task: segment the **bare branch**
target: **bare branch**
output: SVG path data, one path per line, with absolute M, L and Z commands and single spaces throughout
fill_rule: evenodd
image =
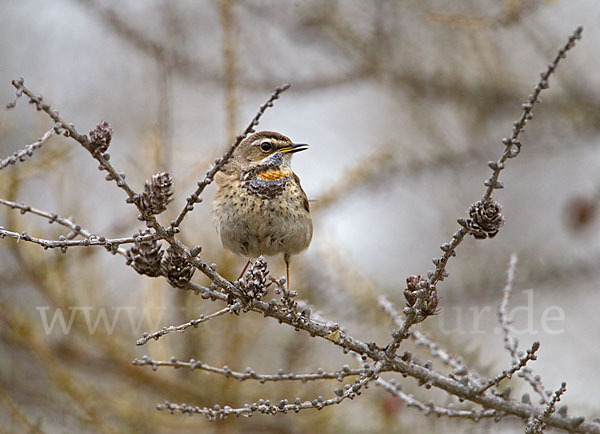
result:
M 18 162 L 21 162 L 28 158 L 32 156 L 34 151 L 41 147 L 55 132 L 55 127 L 52 127 L 44 133 L 44 135 L 35 142 L 18 151 L 14 152 L 11 156 L 7 157 L 6 159 L 0 160 L 0 170 L 4 169 L 7 165 L 13 165 Z
M 453 356 L 446 350 L 440 347 L 439 344 L 432 342 L 431 339 L 426 336 L 418 330 L 413 329 L 409 332 L 411 338 L 417 346 L 426 346 L 429 350 L 432 356 L 438 358 L 446 365 L 454 369 L 454 374 L 460 377 L 467 376 L 468 380 L 476 386 L 480 386 L 480 380 L 471 373 L 469 371 L 462 361 Z M 379 304 L 390 317 L 397 327 L 403 327 L 403 320 L 400 315 L 395 309 L 390 301 L 385 296 L 381 296 L 377 299 Z
M 237 372 L 232 370 L 227 366 L 219 368 L 206 364 L 198 360 L 191 359 L 187 362 L 178 360 L 173 358 L 169 361 L 155 361 L 144 355 L 141 359 L 136 359 L 131 363 L 137 366 L 151 366 L 154 371 L 162 366 L 178 368 L 187 368 L 193 370 L 197 369 L 222 375 L 226 377 L 235 379 L 239 381 L 254 380 L 258 381 L 262 383 L 268 382 L 285 381 L 299 381 L 303 382 L 329 379 L 333 379 L 342 382 L 345 377 L 361 375 L 365 373 L 367 369 L 351 369 L 346 365 L 340 370 L 332 372 L 326 372 L 321 369 L 314 373 L 304 374 L 286 373 L 281 371 L 277 374 L 257 374 L 252 368 L 247 368 L 245 372 Z
M 583 29 L 580 25 L 569 38 L 567 44 L 560 49 L 557 55 L 554 59 L 548 66 L 547 70 L 541 74 L 541 79 L 536 85 L 533 92 L 530 96 L 527 103 L 523 104 L 523 112 L 519 120 L 515 122 L 511 138 L 502 140 L 506 147 L 501 156 L 497 161 L 488 163 L 493 172 L 490 178 L 485 181 L 486 190 L 481 201 L 484 202 L 490 200 L 494 190 L 504 187 L 498 180 L 500 172 L 504 169 L 506 161 L 511 158 L 515 158 L 519 153 L 522 145 L 518 139 L 528 121 L 532 118 L 532 113 L 534 105 L 539 102 L 539 96 L 541 92 L 549 87 L 549 78 L 556 69 L 561 59 L 565 58 L 568 51 L 575 46 L 576 41 L 581 38 Z M 442 245 L 441 248 L 444 252 L 442 257 L 432 259 L 437 268 L 433 271 L 428 272 L 428 277 L 431 285 L 435 286 L 437 282 L 442 280 L 447 276 L 446 267 L 447 263 L 451 256 L 455 256 L 455 249 L 461 243 L 465 236 L 469 232 L 465 227 L 461 227 L 454 235 L 451 241 Z
M 511 327 L 512 321 L 508 315 L 508 306 L 512 290 L 518 258 L 516 254 L 511 255 L 507 273 L 507 277 L 505 286 L 503 292 L 503 298 L 498 310 L 498 317 L 503 333 L 504 346 L 510 353 L 513 362 L 517 362 L 520 356 L 518 350 L 518 339 L 513 335 Z M 549 404 L 550 400 L 543 384 L 539 376 L 535 376 L 530 368 L 525 366 L 518 375 L 526 380 L 541 398 L 545 404 Z
M 495 189 L 503 188 L 503 186 L 498 180 L 500 173 L 505 168 L 505 163 L 508 159 L 515 158 L 520 153 L 522 145 L 518 139 L 521 133 L 525 131 L 525 127 L 528 121 L 532 119 L 533 115 L 533 109 L 536 103 L 540 102 L 539 96 L 542 91 L 549 88 L 549 79 L 556 69 L 560 61 L 566 57 L 567 52 L 575 46 L 577 40 L 581 39 L 581 35 L 583 31 L 583 27 L 579 26 L 569 38 L 567 43 L 561 48 L 555 58 L 541 75 L 541 79 L 536 85 L 533 92 L 529 97 L 527 103 L 522 105 L 523 112 L 519 120 L 514 123 L 513 131 L 511 137 L 502 140 L 505 146 L 505 150 L 501 156 L 497 161 L 488 163 L 492 170 L 492 174 L 489 179 L 485 181 L 486 191 L 483 197 L 484 200 L 491 198 L 492 194 Z
M 488 163 L 493 172 L 492 176 L 485 183 L 487 189 L 481 201 L 471 205 L 471 217 L 479 217 L 488 222 L 492 223 L 489 228 L 484 226 L 481 221 L 473 222 L 459 218 L 458 222 L 462 227 L 455 233 L 450 241 L 439 246 L 444 254 L 432 260 L 436 270 L 427 272 L 428 284 L 422 286 L 423 296 L 418 299 L 417 304 L 414 308 L 405 308 L 406 319 L 400 329 L 392 333 L 393 339 L 388 348 L 387 352 L 388 356 L 393 356 L 400 345 L 401 341 L 409 335 L 408 331 L 415 324 L 424 320 L 421 310 L 424 302 L 432 297 L 436 297 L 436 284 L 448 276 L 446 268 L 448 262 L 451 257 L 456 255 L 455 250 L 467 234 L 472 234 L 477 238 L 493 237 L 502 223 L 502 218 L 499 205 L 491 200 L 491 196 L 494 189 L 498 189 L 504 187 L 497 181 L 507 159 L 516 157 L 521 150 L 521 143 L 517 140 L 528 120 L 532 118 L 532 111 L 534 104 L 538 102 L 541 91 L 548 88 L 548 79 L 555 70 L 559 62 L 581 37 L 583 27 L 578 27 L 570 37 L 566 45 L 560 49 L 558 54 L 545 72 L 541 74 L 541 79 L 530 96 L 527 104 L 523 104 L 523 112 L 520 119 L 516 122 L 511 139 L 504 139 L 505 149 L 498 161 Z M 482 215 L 474 214 L 478 212 L 483 212 Z
M 174 332 L 184 332 L 187 328 L 196 327 L 200 324 L 228 313 L 232 313 L 241 306 L 240 302 L 235 304 L 230 305 L 212 314 L 204 316 L 204 315 L 199 318 L 177 326 L 172 326 L 166 327 L 152 334 L 144 333 L 143 337 L 136 341 L 136 345 L 140 346 L 143 345 L 152 339 L 156 340 L 165 335 Z
M 525 432 L 527 434 L 542 434 L 545 427 L 545 422 L 550 415 L 555 412 L 555 404 L 559 401 L 566 390 L 566 384 L 567 383 L 563 382 L 550 401 L 547 405 L 543 413 L 532 420 L 527 425 Z
M 272 405 L 270 401 L 261 400 L 252 404 L 247 404 L 242 408 L 232 408 L 228 406 L 221 408 L 218 404 L 212 408 L 193 406 L 189 406 L 185 404 L 174 404 L 166 402 L 157 406 L 157 410 L 167 410 L 172 414 L 176 412 L 192 414 L 202 414 L 212 421 L 219 419 L 224 419 L 230 416 L 250 416 L 256 412 L 264 414 L 274 415 L 279 413 L 298 412 L 302 410 L 313 409 L 321 410 L 321 409 L 335 404 L 339 404 L 347 399 L 353 399 L 362 392 L 363 387 L 367 387 L 368 383 L 377 377 L 377 374 L 384 364 L 378 362 L 374 367 L 357 379 L 353 385 L 349 384 L 345 385 L 344 389 L 336 389 L 335 393 L 336 397 L 325 400 L 320 396 L 312 401 L 308 401 L 302 402 L 298 397 L 292 405 L 285 399 L 280 401 L 278 405 Z
M 434 414 L 437 416 L 446 416 L 452 418 L 463 418 L 470 419 L 476 422 L 483 418 L 492 418 L 498 417 L 498 413 L 495 409 L 467 410 L 461 410 L 450 407 L 441 407 L 434 404 L 432 400 L 426 404 L 416 399 L 412 396 L 401 391 L 401 387 L 393 382 L 384 380 L 380 378 L 375 381 L 375 384 L 395 396 L 399 398 L 406 403 L 408 407 L 415 407 L 424 413 L 424 415 Z
M 57 223 L 70 229 L 70 233 L 64 237 L 66 240 L 47 240 L 35 239 L 38 241 L 33 241 L 34 238 L 22 233 L 18 234 L 11 231 L 11 234 L 5 233 L 6 236 L 27 241 L 31 241 L 41 245 L 45 248 L 52 248 L 57 247 L 62 248 L 74 246 L 82 246 L 99 245 L 107 247 L 111 252 L 120 254 L 126 257 L 126 250 L 118 247 L 121 244 L 133 243 L 138 238 L 134 237 L 115 239 L 107 239 L 103 236 L 98 236 L 83 228 L 78 224 L 74 223 L 71 218 L 65 218 L 58 215 L 57 213 L 40 210 L 23 203 L 18 203 L 0 198 L 0 205 L 4 205 L 14 209 L 19 209 L 21 214 L 30 213 L 48 219 L 48 224 Z M 72 242 L 67 240 L 72 240 L 78 236 L 83 236 L 85 240 Z M 156 234 L 151 237 L 146 239 L 157 239 Z
M 504 371 L 500 374 L 494 378 L 489 380 L 486 384 L 482 386 L 478 389 L 478 393 L 482 393 L 493 386 L 497 386 L 501 381 L 507 378 L 511 378 L 514 373 L 518 371 L 526 365 L 529 361 L 538 359 L 535 353 L 539 350 L 540 343 L 536 341 L 533 343 L 531 348 L 527 350 L 527 354 L 519 359 L 510 369 Z
M 68 240 L 63 235 L 57 240 L 50 240 L 37 238 L 26 233 L 27 232 L 18 233 L 4 229 L 0 225 L 0 239 L 7 236 L 11 238 L 17 239 L 17 243 L 22 240 L 40 245 L 45 249 L 52 248 L 60 248 L 63 253 L 66 253 L 68 247 L 81 247 L 102 246 L 115 249 L 118 245 L 129 244 L 133 243 L 140 238 L 145 241 L 159 238 L 156 234 L 151 234 L 142 236 L 110 239 L 97 237 L 93 235 L 82 240 Z

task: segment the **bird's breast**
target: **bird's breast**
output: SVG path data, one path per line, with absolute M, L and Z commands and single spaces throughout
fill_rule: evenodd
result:
M 288 169 L 271 168 L 258 173 L 256 177 L 260 180 L 265 181 L 276 181 L 288 178 L 292 176 L 292 170 Z
M 285 192 L 292 175 L 291 169 L 270 168 L 256 173 L 250 172 L 242 177 L 242 188 L 249 194 L 257 197 L 261 199 L 273 199 Z

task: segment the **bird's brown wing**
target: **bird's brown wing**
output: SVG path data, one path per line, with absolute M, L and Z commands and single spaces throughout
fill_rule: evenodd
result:
M 300 191 L 301 196 L 304 209 L 308 212 L 310 212 L 309 200 L 308 199 L 306 194 L 302 188 L 299 177 L 294 173 L 293 174 L 293 178 L 296 184 L 297 184 Z
M 239 166 L 236 162 L 232 160 L 226 164 L 217 172 L 215 176 L 215 180 L 219 186 L 229 182 L 233 179 L 238 178 L 240 171 Z

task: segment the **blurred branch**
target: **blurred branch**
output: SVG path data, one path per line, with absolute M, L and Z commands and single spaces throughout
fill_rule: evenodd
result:
M 32 433 L 42 434 L 45 432 L 40 427 L 40 423 L 34 423 L 30 418 L 27 411 L 22 409 L 18 403 L 14 401 L 6 387 L 5 387 L 0 380 L 0 401 L 4 402 L 11 418 L 18 421 L 26 431 L 28 433 Z
M 443 13 L 436 11 L 429 11 L 427 17 L 431 22 L 464 27 L 487 27 L 494 28 L 511 26 L 519 22 L 525 17 L 543 4 L 542 0 L 507 0 L 503 11 L 495 16 L 490 17 L 464 14 L 453 14 Z
M 503 298 L 498 310 L 498 318 L 503 332 L 504 346 L 509 352 L 514 364 L 518 361 L 520 356 L 518 349 L 518 340 L 513 334 L 511 327 L 512 321 L 508 315 L 508 305 L 514 280 L 517 262 L 517 256 L 513 254 L 510 259 L 507 275 L 506 284 L 503 291 Z M 528 382 L 546 404 L 549 404 L 550 400 L 546 392 L 540 377 L 534 375 L 530 368 L 524 367 L 522 371 L 519 375 Z
M 545 427 L 545 421 L 555 410 L 555 404 L 559 401 L 566 390 L 566 383 L 563 382 L 550 401 L 545 408 L 544 413 L 538 416 L 530 422 L 527 425 L 525 432 L 527 434 L 542 434 Z
M 116 34 L 139 51 L 154 58 L 163 58 L 174 72 L 179 74 L 187 79 L 204 83 L 211 82 L 221 85 L 225 82 L 220 71 L 211 69 L 200 61 L 191 57 L 176 47 L 170 47 L 152 39 L 141 30 L 131 25 L 129 21 L 120 17 L 118 13 L 94 0 L 78 0 L 78 3 L 94 11 L 101 20 Z M 310 91 L 352 83 L 365 76 L 365 71 L 358 68 L 343 74 L 324 78 L 320 77 L 294 81 L 294 90 L 299 91 Z M 257 79 L 246 77 L 239 77 L 239 85 L 247 89 L 262 91 L 272 88 L 272 83 L 284 81 L 279 77 L 268 77 L 264 79 Z
M 401 157 L 396 156 L 392 149 L 405 149 L 405 143 L 383 145 L 375 152 L 343 172 L 341 176 L 323 191 L 315 202 L 311 203 L 311 211 L 318 212 L 323 212 L 348 197 L 352 193 L 370 188 L 375 189 L 381 188 L 382 180 L 397 177 L 412 178 L 447 169 L 460 171 L 485 159 L 489 146 L 488 142 L 483 145 L 479 143 L 471 145 L 463 149 L 453 149 L 449 146 L 441 150 L 437 150 L 422 158 L 416 157 L 410 158 L 405 151 L 400 151 Z M 535 142 L 527 145 L 529 150 L 536 151 L 543 147 L 544 151 L 561 151 L 572 152 L 574 147 L 593 147 L 597 145 L 593 142 L 570 144 L 567 149 L 562 142 Z M 600 197 L 599 193 L 588 201 L 595 201 L 596 196 Z M 583 206 L 589 206 L 587 198 Z M 580 206 L 577 202 L 574 206 Z M 554 267 L 560 265 L 555 263 Z M 596 200 L 600 203 L 600 198 Z
M 93 392 L 87 388 L 87 384 L 77 381 L 67 373 L 67 372 L 56 360 L 54 356 L 48 348 L 46 342 L 39 340 L 37 336 L 31 333 L 29 329 L 29 325 L 23 319 L 19 317 L 17 312 L 7 306 L 4 302 L 0 302 L 0 310 L 2 322 L 6 323 L 16 334 L 20 334 L 30 350 L 36 355 L 44 367 L 50 378 L 54 382 L 71 398 L 72 405 L 80 408 L 84 413 L 88 423 L 102 432 L 109 433 L 113 431 L 107 421 L 102 415 L 100 408 L 89 397 L 98 395 L 99 391 L 95 389 L 92 394 L 87 392 Z
M 226 116 L 227 120 L 226 124 L 228 141 L 233 142 L 237 131 L 237 100 L 236 95 L 237 81 L 237 54 L 235 48 L 235 31 L 237 28 L 233 7 L 234 0 L 219 0 L 219 6 L 220 18 L 222 33 L 222 57 L 224 65 L 224 74 L 225 96 Z

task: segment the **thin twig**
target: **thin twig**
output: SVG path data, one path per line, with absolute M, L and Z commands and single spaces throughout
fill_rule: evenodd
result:
M 456 375 L 463 376 L 467 376 L 470 382 L 477 386 L 481 385 L 480 380 L 473 375 L 467 368 L 462 361 L 460 361 L 446 350 L 442 348 L 418 330 L 412 329 L 410 332 L 410 336 L 417 346 L 426 346 L 429 350 L 432 356 L 439 358 L 443 363 L 455 370 Z M 378 299 L 379 304 L 398 327 L 403 326 L 403 320 L 387 297 L 382 295 Z
M 512 254 L 510 258 L 509 265 L 507 271 L 507 276 L 506 283 L 503 290 L 503 298 L 498 310 L 499 321 L 501 325 L 503 333 L 503 337 L 505 344 L 505 348 L 509 351 L 511 356 L 514 360 L 518 358 L 517 351 L 518 345 L 518 341 L 513 334 L 510 325 L 512 322 L 508 315 L 508 306 L 513 286 L 518 258 L 516 254 Z
M 416 399 L 411 395 L 402 392 L 400 386 L 379 378 L 375 381 L 375 385 L 380 387 L 405 402 L 408 407 L 415 407 L 424 413 L 424 415 L 434 414 L 437 416 L 444 416 L 452 418 L 461 418 L 470 419 L 476 422 L 483 418 L 487 418 L 498 417 L 498 413 L 495 409 L 467 410 L 461 410 L 450 407 L 443 407 L 436 405 L 431 401 L 426 404 Z
M 509 317 L 508 312 L 508 306 L 513 286 L 518 259 L 516 254 L 512 254 L 508 265 L 506 283 L 503 290 L 503 298 L 498 310 L 498 317 L 503 333 L 504 347 L 510 354 L 513 362 L 519 361 L 518 340 L 514 335 L 511 327 L 512 321 Z M 534 390 L 541 398 L 545 404 L 549 404 L 550 401 L 540 377 L 533 374 L 533 372 L 530 368 L 525 366 L 518 375 L 523 378 L 531 385 Z
M 522 145 L 518 139 L 521 133 L 524 132 L 527 122 L 532 119 L 534 105 L 540 101 L 539 96 L 542 91 L 549 88 L 549 79 L 557 67 L 560 61 L 566 57 L 567 52 L 575 46 L 577 40 L 581 39 L 583 27 L 579 26 L 569 38 L 567 43 L 561 48 L 556 56 L 543 73 L 541 73 L 541 78 L 535 87 L 533 92 L 529 97 L 527 103 L 522 105 L 522 114 L 519 120 L 514 123 L 513 131 L 511 137 L 502 140 L 505 146 L 504 152 L 498 161 L 488 163 L 493 172 L 489 179 L 485 181 L 486 189 L 483 199 L 489 199 L 495 189 L 503 188 L 502 184 L 498 182 L 499 174 L 505 167 L 505 163 L 508 159 L 516 157 L 520 152 Z
M 19 233 L 7 230 L 0 226 L 0 239 L 7 236 L 16 239 L 34 243 L 40 245 L 45 249 L 52 248 L 60 248 L 64 251 L 70 247 L 82 247 L 101 246 L 115 248 L 120 245 L 143 241 L 147 241 L 159 239 L 159 236 L 155 234 L 142 235 L 131 237 L 108 239 L 101 237 L 91 236 L 82 240 L 68 240 L 63 235 L 57 240 L 51 240 L 39 238 L 30 235 L 25 232 Z
M 99 245 L 103 245 L 110 248 L 114 252 L 126 256 L 126 250 L 122 248 L 117 248 L 119 244 L 112 244 L 113 240 L 107 239 L 103 236 L 98 236 L 92 233 L 88 230 L 73 222 L 71 217 L 67 218 L 62 217 L 56 213 L 40 210 L 24 203 L 18 203 L 0 198 L 0 205 L 4 205 L 14 209 L 20 210 L 21 214 L 30 213 L 47 219 L 50 224 L 55 223 L 59 224 L 72 230 L 65 238 L 71 240 L 78 236 L 82 236 L 89 241 L 93 240 Z M 67 245 L 54 245 L 53 247 L 62 247 Z M 65 240 L 58 240 L 63 244 Z M 134 242 L 137 237 L 132 237 Z M 23 238 L 21 235 L 17 238 Z M 81 242 L 84 245 L 85 240 Z
M 298 397 L 293 404 L 288 402 L 288 400 L 281 400 L 277 405 L 273 405 L 270 401 L 260 400 L 252 404 L 247 404 L 241 408 L 231 408 L 229 405 L 222 408 L 217 404 L 212 408 L 193 406 L 189 406 L 185 404 L 174 404 L 167 402 L 156 407 L 160 410 L 167 410 L 172 414 L 176 412 L 184 414 L 202 414 L 212 421 L 219 419 L 224 419 L 230 416 L 250 416 L 256 412 L 264 414 L 274 415 L 279 413 L 298 412 L 302 410 L 313 409 L 320 410 L 324 408 L 335 404 L 339 404 L 347 399 L 354 399 L 371 380 L 377 377 L 377 374 L 383 365 L 379 361 L 375 366 L 354 383 L 353 385 L 347 384 L 344 389 L 337 389 L 335 392 L 336 396 L 325 401 L 321 396 L 311 401 L 302 401 Z
M 525 432 L 527 434 L 542 434 L 545 427 L 545 423 L 548 418 L 555 410 L 555 404 L 559 401 L 566 390 L 566 384 L 567 383 L 563 382 L 558 390 L 554 394 L 552 398 L 547 405 L 543 413 L 528 423 Z
M 29 145 L 22 149 L 15 152 L 10 156 L 0 161 L 0 170 L 4 169 L 7 165 L 13 165 L 18 162 L 21 162 L 32 156 L 34 151 L 41 147 L 55 132 L 55 128 L 54 126 L 44 133 L 44 135 L 35 142 Z
M 522 145 L 518 140 L 520 133 L 524 131 L 525 126 L 532 117 L 533 106 L 538 102 L 541 91 L 549 87 L 549 78 L 556 68 L 561 59 L 565 58 L 568 51 L 575 46 L 576 41 L 581 38 L 583 29 L 580 25 L 569 38 L 567 43 L 560 49 L 557 55 L 541 75 L 541 79 L 536 85 L 526 104 L 522 106 L 523 111 L 519 120 L 515 122 L 511 139 L 504 139 L 505 148 L 498 161 L 493 161 L 488 164 L 493 171 L 491 177 L 484 183 L 487 188 L 482 200 L 490 199 L 494 189 L 504 188 L 498 180 L 499 174 L 504 169 L 506 160 L 518 156 Z M 456 248 L 464 239 L 469 232 L 465 227 L 461 227 L 453 236 L 451 240 L 440 247 L 443 252 L 442 257 L 432 259 L 436 270 L 426 272 L 430 286 L 425 290 L 432 294 L 436 289 L 436 284 L 448 276 L 446 268 L 448 262 L 451 257 L 456 255 Z M 401 328 L 393 333 L 393 339 L 388 348 L 388 356 L 392 356 L 400 345 L 401 341 L 407 337 L 409 328 L 421 319 L 413 309 L 407 316 Z
M 507 378 L 511 378 L 514 373 L 518 371 L 526 365 L 529 361 L 538 359 L 535 353 L 539 350 L 540 343 L 536 341 L 533 343 L 531 348 L 527 350 L 527 354 L 522 357 L 509 369 L 504 371 L 500 374 L 483 385 L 478 389 L 478 393 L 482 393 L 493 386 L 497 386 L 501 381 Z
M 549 88 L 549 78 L 555 71 L 561 59 L 565 58 L 568 51 L 575 46 L 576 41 L 581 38 L 583 29 L 580 25 L 569 38 L 567 43 L 560 49 L 557 55 L 547 68 L 541 75 L 541 79 L 536 85 L 533 92 L 529 97 L 527 102 L 522 107 L 523 111 L 519 120 L 515 122 L 511 138 L 502 140 L 506 147 L 498 160 L 499 161 L 487 163 L 492 170 L 492 174 L 488 180 L 484 183 L 487 188 L 482 199 L 489 199 L 495 189 L 503 188 L 503 186 L 498 180 L 500 173 L 505 167 L 505 162 L 510 158 L 515 158 L 519 153 L 521 148 L 521 144 L 518 139 L 528 121 L 532 118 L 533 108 L 536 103 L 540 102 L 539 96 L 542 91 Z M 448 243 L 441 246 L 444 253 L 439 259 L 434 259 L 434 263 L 437 268 L 432 272 L 428 272 L 428 277 L 431 284 L 435 286 L 438 282 L 447 276 L 446 267 L 448 260 L 455 255 L 455 250 L 457 246 L 464 238 L 467 232 L 463 227 L 453 235 L 452 240 Z
M 140 346 L 145 344 L 152 339 L 156 340 L 165 335 L 174 332 L 184 332 L 187 328 L 196 327 L 200 324 L 208 321 L 228 313 L 233 312 L 241 307 L 241 303 L 235 303 L 209 315 L 204 316 L 204 315 L 199 318 L 177 326 L 172 326 L 166 327 L 154 333 L 150 334 L 144 333 L 143 337 L 136 341 L 136 345 Z
M 156 361 L 151 359 L 147 356 L 143 356 L 142 359 L 135 359 L 132 364 L 138 366 L 151 366 L 154 371 L 161 366 L 177 368 L 187 368 L 193 370 L 201 370 L 222 375 L 226 377 L 235 379 L 239 381 L 254 380 L 261 382 L 292 381 L 299 381 L 303 382 L 330 379 L 341 381 L 346 377 L 360 375 L 365 373 L 366 369 L 351 369 L 346 365 L 340 370 L 332 372 L 326 372 L 320 369 L 314 373 L 304 374 L 286 373 L 282 371 L 277 374 L 258 374 L 252 368 L 247 368 L 245 372 L 237 372 L 232 370 L 227 366 L 220 368 L 206 364 L 198 360 L 192 359 L 188 361 L 180 361 L 174 358 L 169 361 Z

